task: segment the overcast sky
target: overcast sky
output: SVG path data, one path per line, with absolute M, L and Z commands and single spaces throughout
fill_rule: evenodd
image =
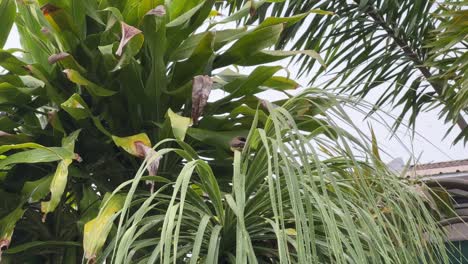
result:
M 443 122 L 437 119 L 438 111 L 434 110 L 430 112 L 422 113 L 418 116 L 415 139 L 411 139 L 412 132 L 402 127 L 393 138 L 389 128 L 378 123 L 387 123 L 392 124 L 392 118 L 383 116 L 375 116 L 373 120 L 368 119 L 364 120 L 364 116 L 356 111 L 350 110 L 348 113 L 357 126 L 363 131 L 369 132 L 369 124 L 371 124 L 376 134 L 380 147 L 389 155 L 382 155 L 386 161 L 390 161 L 395 158 L 402 158 L 405 162 L 412 157 L 423 163 L 445 161 L 457 159 L 464 159 L 468 158 L 468 148 L 464 147 L 462 143 L 452 146 L 452 141 L 460 131 L 457 127 L 444 141 L 443 138 L 449 126 L 443 124 Z M 14 27 L 4 49 L 20 47 L 18 32 Z M 303 87 L 307 86 L 303 79 L 298 81 Z M 292 72 L 298 69 L 293 66 L 288 69 Z M 396 115 L 400 112 L 391 113 L 390 108 L 384 109 L 390 113 Z M 269 94 L 268 99 L 272 100 L 275 95 Z M 373 97 L 366 100 L 372 101 Z

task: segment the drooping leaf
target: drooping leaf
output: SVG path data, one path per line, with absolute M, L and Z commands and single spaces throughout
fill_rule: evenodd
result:
M 72 163 L 72 159 L 65 159 L 60 161 L 58 165 L 50 186 L 51 197 L 49 201 L 41 202 L 41 210 L 44 215 L 43 220 L 44 222 L 47 214 L 54 211 L 61 199 L 61 197 L 65 189 L 67 183 L 68 171 L 68 166 Z
M 142 33 L 142 31 L 123 22 L 121 22 L 121 24 L 122 34 L 120 43 L 116 52 L 116 55 L 121 56 L 122 56 L 123 52 L 123 50 L 133 38 Z
M 192 87 L 192 120 L 194 124 L 197 124 L 200 116 L 203 114 L 204 107 L 206 106 L 213 84 L 212 79 L 208 76 L 195 76 L 193 80 Z
M 68 174 L 68 166 L 72 163 L 73 159 L 63 159 L 58 164 L 50 185 L 51 197 L 49 201 L 41 202 L 41 210 L 44 215 L 43 222 L 47 214 L 54 211 L 61 199 L 63 193 L 64 193 L 67 182 Z M 66 137 L 62 140 L 62 147 L 74 153 L 75 140 L 76 141 L 81 131 L 82 130 L 77 130 L 72 133 Z

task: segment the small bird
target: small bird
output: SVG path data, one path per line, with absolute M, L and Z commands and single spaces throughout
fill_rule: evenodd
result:
M 242 151 L 246 143 L 246 138 L 241 136 L 236 136 L 238 137 L 233 138 L 230 143 L 230 147 L 233 152 L 237 150 L 238 151 Z

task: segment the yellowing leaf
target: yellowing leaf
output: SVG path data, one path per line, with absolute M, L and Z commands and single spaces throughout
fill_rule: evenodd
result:
M 175 113 L 170 109 L 168 109 L 168 117 L 169 117 L 173 133 L 176 139 L 183 141 L 185 137 L 188 127 L 192 125 L 192 121 L 191 118 L 181 116 Z
M 62 195 L 65 189 L 67 181 L 68 173 L 68 166 L 72 163 L 72 159 L 64 159 L 60 161 L 54 174 L 50 187 L 51 196 L 50 201 L 44 202 L 41 203 L 41 210 L 44 214 L 43 221 L 48 213 L 54 211 L 60 201 Z M 62 147 L 74 153 L 74 146 L 79 134 L 81 130 L 77 130 L 62 140 Z
M 68 171 L 68 166 L 72 163 L 72 159 L 66 159 L 61 161 L 58 165 L 52 181 L 51 186 L 50 184 L 51 197 L 50 201 L 44 202 L 41 203 L 41 210 L 44 214 L 43 222 L 45 218 L 48 213 L 54 211 L 60 201 L 62 195 L 65 189 L 67 181 Z
M 139 134 L 127 137 L 122 137 L 112 136 L 112 138 L 114 142 L 117 146 L 121 147 L 126 151 L 131 154 L 135 156 L 142 157 L 144 157 L 144 153 L 141 153 L 137 147 L 135 143 L 140 142 L 149 147 L 151 147 L 151 142 L 146 133 L 141 133 Z
M 287 230 L 286 228 L 286 234 L 290 236 L 296 236 L 297 234 L 296 230 L 292 228 L 288 228 Z
M 102 207 L 97 217 L 90 221 L 85 224 L 84 229 L 83 245 L 85 254 L 85 257 L 89 260 L 94 260 L 97 256 L 98 253 L 104 244 L 110 231 L 111 230 L 115 214 L 121 209 L 123 205 L 125 200 L 125 196 L 121 195 L 115 195 L 110 198 L 107 192 L 101 205 Z

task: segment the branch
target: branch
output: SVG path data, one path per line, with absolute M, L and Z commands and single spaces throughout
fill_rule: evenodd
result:
M 366 12 L 374 21 L 376 23 L 382 27 L 401 49 L 404 53 L 406 57 L 414 63 L 416 68 L 420 71 L 433 88 L 438 95 L 442 96 L 443 92 L 443 87 L 432 79 L 433 76 L 428 67 L 424 66 L 424 62 L 422 60 L 411 47 L 408 46 L 408 42 L 404 36 L 404 34 L 402 37 L 397 35 L 393 28 L 392 28 L 387 24 L 382 16 L 376 10 L 373 5 L 370 5 L 366 11 Z M 464 131 L 468 128 L 468 125 L 465 119 L 459 114 L 457 119 L 457 123 L 461 130 Z

